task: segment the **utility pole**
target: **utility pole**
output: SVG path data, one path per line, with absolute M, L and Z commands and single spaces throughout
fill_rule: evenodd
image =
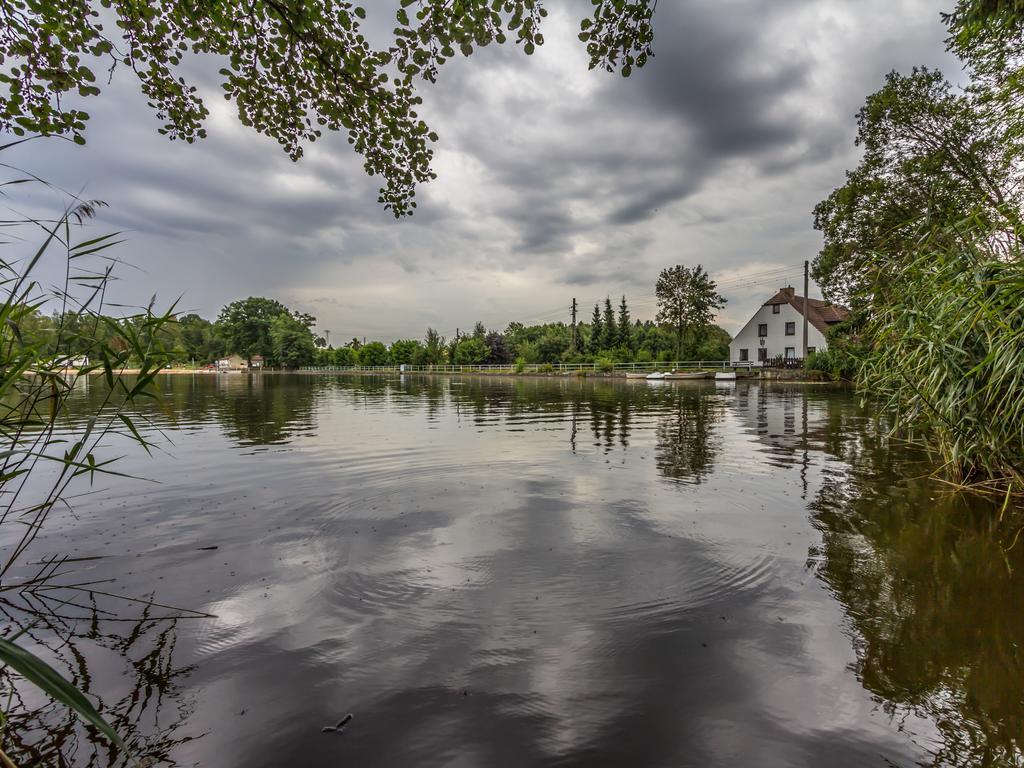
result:
M 802 356 L 805 362 L 808 354 L 808 306 L 809 302 L 808 298 L 809 288 L 809 261 L 805 260 L 804 265 L 804 289 L 803 312 L 803 340 Z
M 331 331 L 330 330 L 324 330 L 325 336 L 326 345 L 329 349 L 330 345 L 330 341 L 329 340 Z
M 577 301 L 573 297 L 571 307 L 571 333 L 572 331 L 571 340 L 572 338 L 571 347 L 572 351 L 575 352 L 577 347 L 576 338 Z

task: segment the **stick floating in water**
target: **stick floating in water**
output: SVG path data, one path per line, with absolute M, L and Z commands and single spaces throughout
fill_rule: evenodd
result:
M 353 715 L 349 713 L 342 718 L 335 726 L 326 726 L 322 728 L 322 733 L 337 732 L 343 732 L 344 726 L 348 724 L 353 719 Z

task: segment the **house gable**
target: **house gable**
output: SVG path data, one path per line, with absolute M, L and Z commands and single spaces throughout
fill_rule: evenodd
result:
M 731 361 L 741 361 L 741 350 L 747 349 L 747 361 L 756 362 L 763 338 L 765 354 L 768 358 L 787 355 L 796 356 L 802 352 L 803 342 L 803 316 L 804 298 L 796 295 L 792 286 L 782 289 L 762 305 L 730 342 Z M 807 347 L 818 350 L 825 349 L 827 345 L 826 334 L 829 326 L 846 318 L 849 311 L 815 299 L 807 299 Z M 761 337 L 758 333 L 758 325 L 767 325 L 768 336 Z M 792 330 L 792 334 L 786 334 L 787 326 Z

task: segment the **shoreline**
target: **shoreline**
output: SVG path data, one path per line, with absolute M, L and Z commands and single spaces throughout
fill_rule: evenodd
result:
M 647 382 L 647 379 L 628 377 L 625 372 L 576 371 L 529 372 L 499 371 L 400 371 L 316 370 L 310 369 L 245 371 L 241 370 L 217 371 L 173 368 L 160 370 L 156 375 L 195 375 L 207 377 L 229 376 L 306 375 L 364 377 L 425 376 L 519 379 L 592 379 Z M 831 380 L 821 375 L 808 376 L 808 372 L 801 369 L 770 369 L 756 373 L 738 373 L 736 380 L 719 380 L 723 381 L 798 384 L 849 385 L 849 382 Z M 716 382 L 714 378 L 687 380 L 673 379 L 659 380 L 675 384 L 709 383 Z M 116 375 L 130 376 L 139 374 L 139 369 L 122 369 Z M 84 375 L 93 376 L 103 375 L 101 370 L 93 370 Z M 70 369 L 67 375 L 78 376 L 78 370 Z

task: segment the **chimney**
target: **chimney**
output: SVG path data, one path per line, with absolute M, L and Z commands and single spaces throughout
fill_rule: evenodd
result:
M 780 289 L 783 294 L 791 297 L 795 296 L 795 290 L 792 286 L 788 286 Z

